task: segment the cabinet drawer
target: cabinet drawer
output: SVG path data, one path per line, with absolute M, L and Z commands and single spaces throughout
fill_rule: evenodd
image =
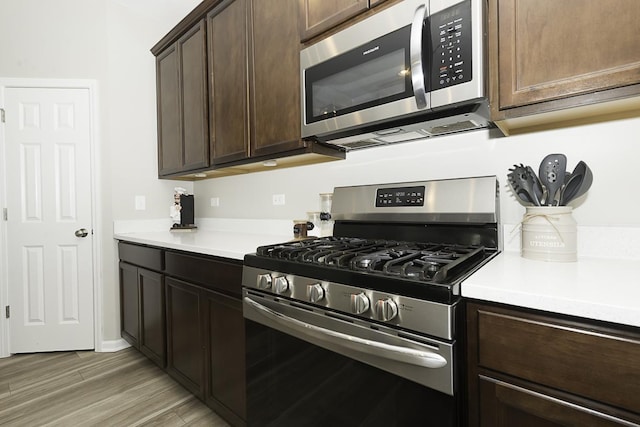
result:
M 217 259 L 174 252 L 166 252 L 165 257 L 166 274 L 197 284 L 210 289 L 222 291 L 239 297 L 241 295 L 242 263 L 238 263 L 228 262 Z
M 517 377 L 635 412 L 640 412 L 640 334 L 617 335 L 595 325 L 566 322 L 536 315 L 524 315 L 506 310 L 490 311 L 481 309 L 476 312 L 478 317 L 478 361 L 480 366 L 502 372 Z
M 139 266 L 153 270 L 158 271 L 163 271 L 163 249 L 155 248 L 122 242 L 119 242 L 118 247 L 120 260 Z
M 488 377 L 480 376 L 479 383 L 482 409 L 480 425 L 496 427 L 526 426 L 547 427 L 572 426 L 579 427 L 583 426 L 596 427 L 619 427 L 630 424 L 627 420 L 570 402 L 532 390 Z

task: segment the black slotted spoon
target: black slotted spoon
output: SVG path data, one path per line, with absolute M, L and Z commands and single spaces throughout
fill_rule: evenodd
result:
M 565 154 L 549 154 L 541 162 L 539 170 L 539 177 L 542 184 L 547 189 L 548 193 L 547 197 L 541 201 L 541 205 L 552 206 L 557 206 L 560 202 L 558 194 L 565 180 L 566 164 L 567 160 Z
M 540 206 L 541 202 L 539 198 L 539 194 L 542 194 L 542 189 L 538 187 L 537 179 L 534 173 L 527 171 L 531 168 L 526 167 L 522 164 L 513 166 L 513 168 L 509 169 L 510 173 L 507 175 L 510 186 L 519 199 L 525 203 Z

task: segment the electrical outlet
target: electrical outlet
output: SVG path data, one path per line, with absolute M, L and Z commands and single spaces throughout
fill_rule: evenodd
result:
M 145 196 L 137 195 L 139 196 L 135 196 L 135 210 L 145 210 L 146 208 L 146 200 Z
M 285 195 L 283 194 L 274 194 L 273 197 L 273 205 L 285 205 Z
M 218 197 L 212 197 L 210 200 L 210 206 L 213 207 L 219 207 L 220 205 L 220 198 Z

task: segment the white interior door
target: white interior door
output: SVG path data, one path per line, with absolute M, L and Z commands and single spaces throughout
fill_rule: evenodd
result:
M 8 263 L 10 317 L 9 338 L 9 352 L 14 353 L 86 349 L 94 348 L 94 306 L 93 285 L 91 169 L 91 118 L 89 89 L 83 88 L 33 88 L 11 87 L 5 89 L 5 103 L 6 117 L 5 129 Z

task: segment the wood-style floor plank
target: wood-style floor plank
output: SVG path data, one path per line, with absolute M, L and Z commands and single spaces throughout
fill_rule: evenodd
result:
M 58 426 L 201 426 L 228 427 L 227 423 L 150 361 L 134 349 L 129 348 L 116 353 L 66 352 L 16 355 L 0 360 L 0 425 L 21 427 Z

